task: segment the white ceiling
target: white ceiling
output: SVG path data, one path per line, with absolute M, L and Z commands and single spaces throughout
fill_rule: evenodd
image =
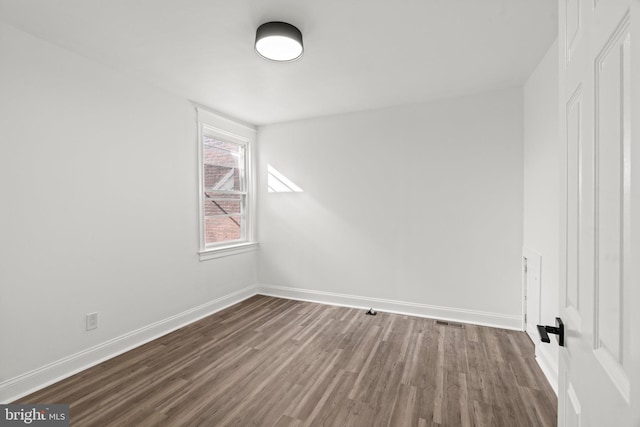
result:
M 133 74 L 186 98 L 248 122 L 258 125 L 315 116 L 377 108 L 522 85 L 557 35 L 557 0 L 103 0 L 0 0 L 0 20 L 126 73 Z M 290 63 L 275 63 L 262 59 L 253 50 L 256 26 L 271 20 L 281 20 L 296 25 L 304 35 L 305 53 L 300 60 Z

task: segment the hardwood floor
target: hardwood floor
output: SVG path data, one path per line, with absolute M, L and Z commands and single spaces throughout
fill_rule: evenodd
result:
M 361 310 L 259 296 L 255 296 L 243 302 L 21 399 L 16 403 L 70 403 L 71 426 L 299 426 L 314 425 L 337 426 L 555 426 L 557 398 L 533 358 L 533 345 L 525 333 L 471 325 L 443 326 L 430 319 L 383 313 L 369 317 Z

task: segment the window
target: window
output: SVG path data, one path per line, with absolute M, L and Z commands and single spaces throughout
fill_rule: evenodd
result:
M 251 129 L 198 108 L 199 133 L 200 187 L 200 260 L 210 259 L 254 249 L 256 245 L 253 234 L 253 206 L 251 158 L 251 141 L 256 131 Z

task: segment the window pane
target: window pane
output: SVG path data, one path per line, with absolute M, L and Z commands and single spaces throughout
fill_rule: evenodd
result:
M 215 194 L 205 193 L 204 205 L 205 211 L 205 217 L 216 215 L 227 215 L 234 214 L 238 215 L 242 214 L 241 206 L 242 204 L 242 196 L 221 197 Z
M 239 168 L 241 165 L 241 160 L 243 156 L 243 145 L 220 141 L 204 135 L 203 147 L 204 161 L 205 164 L 212 164 L 234 168 Z
M 219 165 L 205 164 L 204 167 L 204 187 L 208 190 L 225 190 L 242 191 L 241 180 L 241 171 L 237 168 L 233 168 Z
M 233 240 L 239 240 L 241 237 L 241 225 L 243 222 L 242 216 L 214 216 L 205 218 L 205 244 L 208 244 Z
M 205 189 L 214 190 L 243 191 L 244 147 L 239 144 L 221 141 L 205 135 L 203 138 L 204 184 Z

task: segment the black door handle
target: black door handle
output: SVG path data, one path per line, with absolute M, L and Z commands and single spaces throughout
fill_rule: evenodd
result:
M 537 325 L 537 328 L 540 335 L 541 341 L 546 343 L 550 343 L 549 333 L 558 335 L 557 339 L 560 346 L 564 346 L 564 324 L 560 317 L 556 317 L 556 326 L 549 326 Z

